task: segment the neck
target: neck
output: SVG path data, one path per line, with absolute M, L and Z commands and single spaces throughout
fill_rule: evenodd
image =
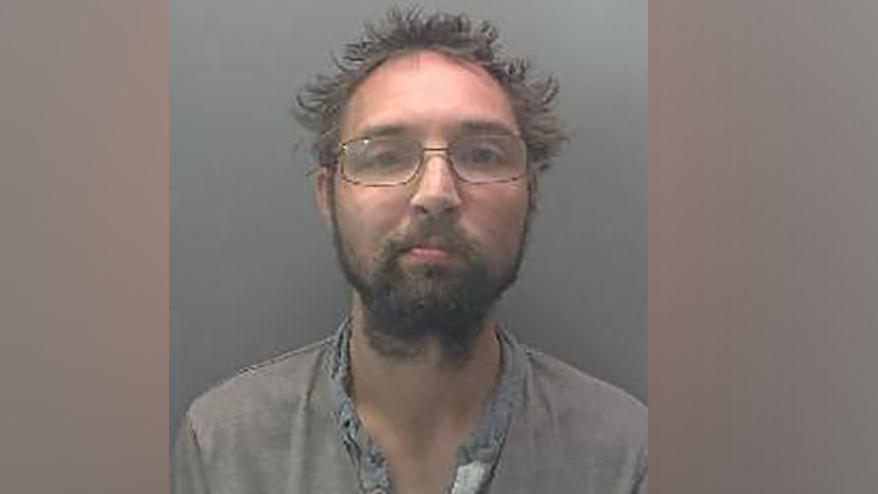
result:
M 362 302 L 355 292 L 352 305 L 352 329 L 350 342 L 351 392 L 359 413 L 369 429 L 382 429 L 386 426 L 397 430 L 399 435 L 406 438 L 430 440 L 429 434 L 447 433 L 461 436 L 473 427 L 481 415 L 483 407 L 495 385 L 500 372 L 501 351 L 496 332 L 497 318 L 493 309 L 483 320 L 467 357 L 450 365 L 445 351 L 437 338 L 429 336 L 418 342 L 417 348 L 403 355 L 389 355 L 374 348 L 367 333 L 368 320 Z

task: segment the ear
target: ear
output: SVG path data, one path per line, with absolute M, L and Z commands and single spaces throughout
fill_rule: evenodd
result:
M 335 174 L 329 167 L 321 166 L 319 170 L 315 173 L 314 183 L 316 200 L 319 211 L 326 226 L 331 229 L 332 227 L 332 212 L 334 196 L 334 190 L 333 192 Z
M 540 196 L 539 175 L 539 171 L 536 170 L 529 172 L 528 181 L 529 205 L 529 210 L 533 212 L 537 211 Z

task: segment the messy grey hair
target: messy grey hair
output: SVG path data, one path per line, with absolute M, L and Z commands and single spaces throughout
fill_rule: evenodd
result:
M 567 135 L 553 108 L 559 87 L 557 79 L 550 75 L 535 79 L 529 73 L 530 65 L 526 59 L 501 55 L 497 29 L 486 20 L 476 24 L 464 14 L 435 13 L 426 17 L 418 7 L 392 7 L 377 24 L 367 23 L 361 40 L 346 45 L 340 57 L 332 56 L 338 71 L 331 75 L 318 75 L 315 81 L 304 86 L 297 94 L 293 115 L 302 126 L 314 134 L 311 151 L 321 166 L 332 167 L 337 158 L 340 122 L 345 106 L 360 83 L 377 67 L 392 57 L 420 50 L 433 50 L 478 65 L 499 82 L 508 94 L 522 138 L 526 145 L 529 163 L 541 172 L 549 167 L 551 159 L 557 155 Z

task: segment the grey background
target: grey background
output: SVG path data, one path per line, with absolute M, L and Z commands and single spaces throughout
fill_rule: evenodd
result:
M 172 436 L 186 407 L 194 397 L 239 368 L 328 335 L 345 315 L 349 292 L 336 265 L 330 237 L 317 216 L 311 184 L 303 175 L 311 165 L 306 151 L 295 146 L 304 135 L 289 115 L 293 91 L 318 73 L 332 69 L 329 54 L 357 36 L 363 20 L 372 20 L 394 2 L 174 0 L 170 4 L 170 427 Z M 542 198 L 519 282 L 502 301 L 508 327 L 521 339 L 623 388 L 647 402 L 646 272 L 647 266 L 646 189 L 647 4 L 645 0 L 553 1 L 534 5 L 525 1 L 447 2 L 422 3 L 429 12 L 437 8 L 463 12 L 495 22 L 509 51 L 529 56 L 539 70 L 555 73 L 563 84 L 558 106 L 572 133 L 572 141 L 542 181 Z

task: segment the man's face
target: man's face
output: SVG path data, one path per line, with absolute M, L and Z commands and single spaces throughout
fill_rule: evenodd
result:
M 418 176 L 404 186 L 372 187 L 352 184 L 324 170 L 318 181 L 318 196 L 322 212 L 333 228 L 339 258 L 346 275 L 377 322 L 399 339 L 414 341 L 431 331 L 439 338 L 467 339 L 504 289 L 513 282 L 520 262 L 529 216 L 529 177 L 505 183 L 472 184 L 459 181 L 443 153 L 427 151 Z M 476 125 L 502 127 L 515 134 L 518 130 L 511 105 L 503 88 L 479 67 L 434 52 L 424 51 L 393 58 L 377 68 L 359 85 L 345 109 L 340 131 L 341 141 L 373 135 L 377 130 L 392 127 L 428 147 L 444 147 Z

